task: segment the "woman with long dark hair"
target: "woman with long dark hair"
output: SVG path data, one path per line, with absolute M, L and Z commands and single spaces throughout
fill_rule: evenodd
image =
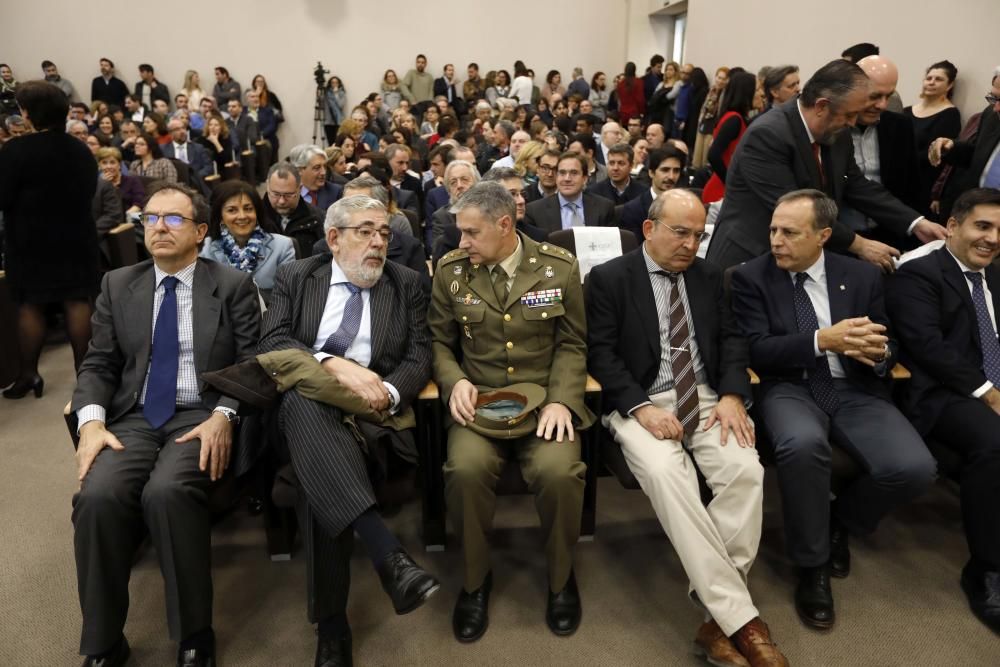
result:
M 338 76 L 330 76 L 324 91 L 324 101 L 325 109 L 324 130 L 328 145 L 333 145 L 338 134 L 339 127 L 347 117 L 347 101 L 346 92 L 341 80 Z
M 642 118 L 646 110 L 643 82 L 636 77 L 636 66 L 634 62 L 627 62 L 625 68 L 624 77 L 618 84 L 616 89 L 619 115 L 619 122 L 623 127 L 627 125 L 629 119 L 633 117 Z
M 707 204 L 723 199 L 727 170 L 737 146 L 747 127 L 750 112 L 759 101 L 758 95 L 762 95 L 762 91 L 758 88 L 756 77 L 748 72 L 739 72 L 730 79 L 720 113 L 720 117 L 715 129 L 713 141 L 708 153 L 708 161 L 714 171 L 703 191 L 703 202 Z

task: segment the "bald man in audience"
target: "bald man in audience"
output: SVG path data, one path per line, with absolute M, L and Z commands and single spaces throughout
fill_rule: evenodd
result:
M 648 147 L 650 151 L 662 148 L 667 138 L 663 125 L 656 123 L 652 123 L 647 127 L 645 137 L 649 145 Z
M 516 130 L 510 139 L 509 154 L 495 161 L 491 168 L 503 167 L 512 168 L 519 153 L 522 147 L 531 140 L 530 134 L 523 130 Z

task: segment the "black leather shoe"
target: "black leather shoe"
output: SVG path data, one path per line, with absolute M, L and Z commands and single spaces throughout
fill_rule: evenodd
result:
M 404 550 L 400 549 L 390 553 L 377 567 L 382 586 L 391 599 L 396 613 L 402 615 L 415 610 L 440 588 L 439 581 L 416 564 Z
M 834 604 L 831 588 L 829 566 L 824 565 L 818 567 L 801 569 L 795 595 L 795 606 L 801 620 L 808 626 L 819 629 L 828 629 L 833 627 L 835 619 Z
M 978 619 L 995 632 L 1000 633 L 1000 572 L 992 571 L 981 572 L 969 562 L 963 569 L 960 582 L 962 589 L 967 597 L 971 609 Z
M 198 649 L 178 650 L 177 661 L 177 667 L 215 667 L 216 662 L 215 659 L 214 647 L 212 650 Z
M 86 657 L 82 664 L 82 667 L 120 667 L 126 664 L 130 656 L 130 647 L 126 638 L 123 636 L 116 649 L 110 654 L 101 658 Z
M 831 516 L 830 525 L 831 529 L 830 534 L 830 554 L 829 565 L 832 576 L 840 578 L 845 578 L 850 574 L 851 558 L 848 541 L 848 532 L 836 519 Z
M 549 592 L 546 614 L 546 622 L 551 631 L 558 636 L 567 636 L 573 634 L 579 626 L 582 613 L 581 603 L 574 572 L 571 571 L 568 581 L 562 590 L 556 593 Z
M 461 590 L 453 614 L 453 632 L 458 642 L 469 643 L 480 639 L 486 631 L 489 623 L 488 612 L 489 598 L 492 586 L 492 573 L 488 572 L 479 589 L 471 593 Z
M 352 636 L 349 628 L 347 634 L 341 637 L 324 638 L 320 636 L 318 641 L 314 667 L 352 667 L 353 663 L 352 654 Z
M 200 379 L 224 395 L 238 400 L 259 409 L 265 410 L 274 406 L 279 398 L 279 394 L 276 383 L 255 358 L 215 371 L 201 373 Z

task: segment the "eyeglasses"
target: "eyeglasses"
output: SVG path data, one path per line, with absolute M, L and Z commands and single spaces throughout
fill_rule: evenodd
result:
M 300 193 L 296 192 L 285 192 L 285 193 L 268 190 L 269 194 L 276 199 L 281 200 L 288 200 L 292 199 Z
M 354 230 L 361 239 L 367 242 L 371 241 L 375 234 L 379 235 L 385 243 L 389 243 L 393 237 L 393 233 L 391 229 L 387 228 L 383 228 L 377 230 L 369 226 L 344 226 L 337 229 L 349 229 Z
M 994 105 L 1000 102 L 1000 97 L 999 97 L 991 93 L 985 96 L 985 100 L 991 105 Z
M 696 235 L 694 234 L 693 230 L 687 228 L 666 226 L 664 223 L 664 227 L 672 232 L 675 238 L 682 241 L 688 241 L 693 235 L 700 244 L 705 241 L 711 236 L 710 233 L 704 231 Z M 657 224 L 662 224 L 658 220 Z
M 185 221 L 190 221 L 196 224 L 196 220 L 182 215 L 178 213 L 167 213 L 163 214 L 147 213 L 141 213 L 140 219 L 145 227 L 154 227 L 162 219 L 168 227 L 176 228 L 182 226 Z
M 551 172 L 556 170 L 556 166 L 546 165 L 548 164 L 538 163 L 538 170 L 544 172 Z

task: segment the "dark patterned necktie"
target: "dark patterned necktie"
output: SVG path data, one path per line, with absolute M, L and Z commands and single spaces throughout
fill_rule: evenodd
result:
M 670 280 L 668 319 L 671 367 L 677 399 L 675 412 L 684 429 L 685 434 L 691 435 L 697 426 L 699 419 L 699 403 L 696 379 L 693 366 L 692 344 L 689 325 L 679 290 L 679 273 L 664 272 Z
M 351 294 L 346 303 L 342 320 L 338 329 L 328 337 L 321 351 L 342 358 L 358 333 L 363 312 L 363 299 L 361 293 L 361 288 L 351 283 L 345 283 Z
M 982 275 L 976 272 L 965 272 L 965 276 L 970 280 L 973 286 L 972 297 L 976 313 L 983 361 L 982 368 L 989 381 L 995 386 L 1000 386 L 1000 344 L 989 313 L 982 281 Z
M 827 355 L 823 352 L 816 360 L 816 368 L 808 374 L 808 386 L 815 401 L 820 408 L 829 415 L 835 412 L 839 404 L 830 369 Z M 804 288 L 804 283 L 809 277 L 807 273 L 802 272 L 795 275 L 794 304 L 797 324 L 799 333 L 813 333 L 819 328 L 817 316 L 813 305 Z
M 150 367 L 143 407 L 143 415 L 154 429 L 160 428 L 175 414 L 176 406 L 179 354 L 179 340 L 177 314 L 176 287 L 178 279 L 172 276 L 165 276 L 161 282 L 164 292 L 154 329 Z

